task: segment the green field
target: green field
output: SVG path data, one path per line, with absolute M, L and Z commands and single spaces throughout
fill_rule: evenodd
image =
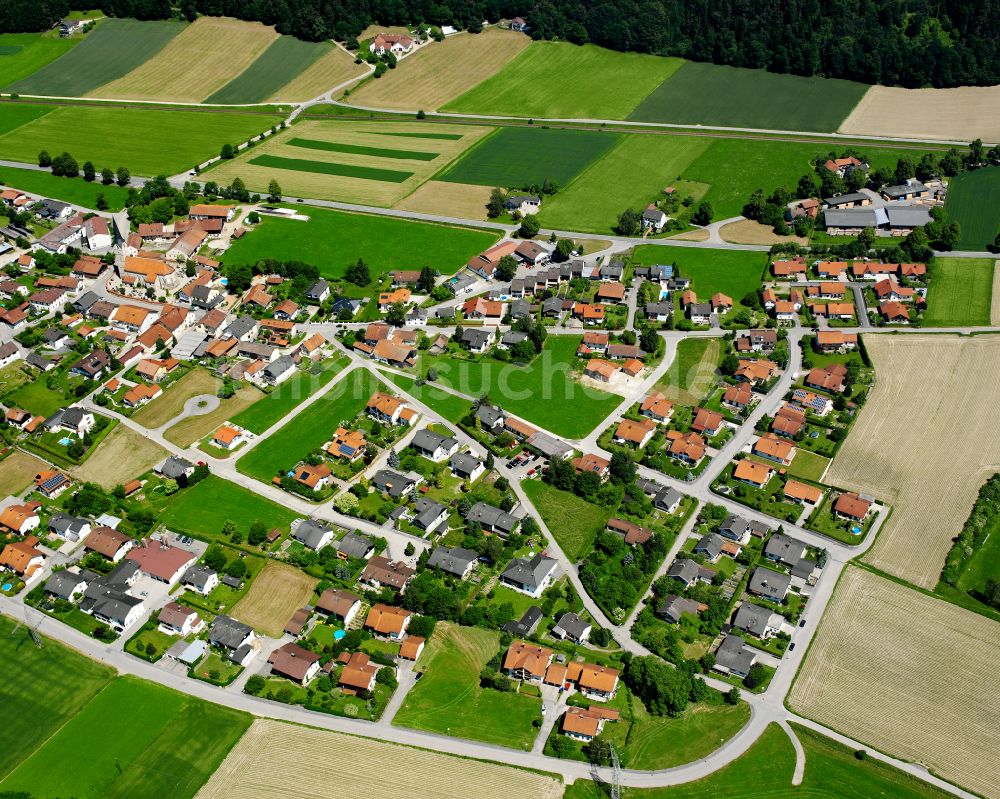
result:
M 303 159 L 289 158 L 265 154 L 249 159 L 250 164 L 266 167 L 319 174 L 323 174 L 394 183 L 402 183 L 411 177 L 415 173 L 388 169 L 368 167 L 350 164 L 341 164 Z
M 225 111 L 210 111 L 104 106 L 59 106 L 49 113 L 0 138 L 0 158 L 35 163 L 40 150 L 45 149 L 54 155 L 68 150 L 81 165 L 86 160 L 92 161 L 97 168 L 125 166 L 138 175 L 174 174 L 218 153 L 220 142 L 241 142 L 280 121 L 280 116 L 273 113 L 240 113 Z
M 576 337 L 560 335 L 548 337 L 542 354 L 525 367 L 489 360 L 478 362 L 461 361 L 444 356 L 430 356 L 423 358 L 422 371 L 432 366 L 438 371 L 438 382 L 471 397 L 480 397 L 484 392 L 489 394 L 491 401 L 509 412 L 560 436 L 576 439 L 586 436 L 622 401 L 620 396 L 583 386 L 574 379 L 573 366 L 576 360 L 575 353 L 581 340 Z M 570 402 L 574 412 L 565 412 Z
M 31 104 L 5 101 L 0 104 L 0 135 L 5 134 L 22 126 L 50 112 L 54 106 L 39 104 Z
M 694 406 L 701 402 L 717 380 L 717 368 L 721 359 L 722 347 L 718 339 L 688 337 L 678 342 L 676 354 L 669 367 L 655 387 L 659 391 L 672 401 L 683 405 Z
M 931 264 L 931 281 L 927 296 L 928 306 L 923 318 L 923 325 L 939 327 L 989 325 L 991 321 L 992 288 L 995 262 L 991 257 L 979 259 L 936 257 Z M 982 205 L 986 205 L 985 200 L 981 199 Z
M 237 241 L 222 257 L 225 264 L 253 264 L 264 258 L 284 260 L 294 259 L 316 265 L 327 278 L 342 277 L 348 266 L 363 257 L 374 276 L 395 269 L 418 268 L 426 263 L 446 274 L 454 273 L 476 254 L 492 245 L 498 237 L 495 233 L 368 215 L 308 208 L 309 222 L 281 219 L 266 219 L 250 234 Z
M 633 261 L 640 264 L 674 264 L 677 272 L 691 280 L 691 289 L 695 291 L 700 301 L 707 301 L 715 292 L 722 292 L 738 303 L 746 294 L 759 288 L 767 260 L 766 254 L 758 252 L 722 250 L 715 250 L 707 248 L 666 248 L 656 245 L 642 245 L 634 249 Z
M 0 45 L 6 52 L 0 53 L 0 74 L 5 84 L 13 83 L 37 71 L 53 60 L 65 54 L 80 42 L 79 38 L 61 38 L 56 31 L 46 34 L 22 33 L 0 34 Z
M 127 189 L 116 185 L 104 186 L 99 181 L 87 182 L 80 178 L 57 177 L 45 172 L 0 166 L 0 183 L 31 193 L 64 201 L 87 208 L 96 209 L 97 194 L 103 194 L 110 210 L 117 211 L 123 209 L 128 193 Z
M 173 495 L 158 519 L 171 530 L 207 540 L 218 538 L 226 521 L 233 521 L 241 532 L 246 534 L 251 523 L 256 520 L 265 521 L 269 527 L 289 528 L 297 514 L 257 494 L 224 479 L 212 475 L 190 488 Z
M 357 415 L 365 406 L 372 393 L 386 388 L 367 369 L 357 369 L 342 380 L 332 389 L 238 460 L 237 465 L 238 471 L 268 483 L 280 469 L 291 469 L 311 451 L 318 448 L 331 439 L 337 426 Z
M 495 75 L 449 103 L 441 110 L 461 112 L 497 114 L 524 117 L 575 119 L 625 119 L 643 99 L 683 64 L 680 59 L 611 51 L 592 45 L 579 46 L 563 42 L 547 42 L 535 41 Z
M 522 481 L 522 487 L 562 550 L 573 563 L 588 553 L 599 530 L 603 529 L 611 515 L 608 509 L 585 501 L 574 494 L 560 490 L 540 480 Z
M 849 81 L 802 77 L 705 63 L 686 62 L 677 71 L 650 94 L 627 118 L 635 121 L 698 125 L 826 132 L 836 131 L 869 87 Z
M 438 157 L 440 153 L 421 151 L 390 149 L 330 141 L 299 138 L 290 138 L 287 143 L 293 146 L 310 149 L 364 155 L 403 160 L 431 161 Z
M 301 371 L 256 402 L 232 417 L 231 421 L 237 425 L 258 434 L 262 433 L 280 420 L 311 395 L 327 384 L 347 365 L 348 360 L 345 356 L 330 362 L 325 362 L 311 372 Z
M 512 187 L 543 183 L 546 178 L 552 180 L 564 187 L 590 164 L 603 155 L 617 143 L 620 134 L 601 133 L 597 131 L 561 130 L 531 127 L 504 127 L 498 129 L 469 150 L 456 162 L 436 178 L 440 180 L 477 185 Z
M 796 447 L 795 455 L 787 470 L 790 475 L 815 482 L 820 481 L 830 463 L 830 459 L 818 454 Z
M 241 74 L 203 101 L 208 104 L 247 104 L 264 102 L 331 49 L 330 42 L 307 42 L 291 36 L 280 36 L 248 67 Z
M 104 84 L 123 76 L 156 54 L 175 36 L 185 28 L 185 24 L 174 21 L 139 21 L 131 19 L 108 19 L 101 22 L 74 48 L 29 76 L 5 86 L 5 90 L 21 94 L 72 97 L 82 96 Z
M 950 600 L 981 613 L 983 608 L 989 607 L 982 604 L 978 598 L 985 591 L 987 580 L 995 577 L 1000 571 L 1000 516 L 994 516 L 989 522 L 984 543 L 976 548 L 973 554 L 966 563 L 954 588 L 946 583 L 940 582 L 935 590 Z M 991 608 L 983 615 L 990 615 L 995 618 L 996 609 Z
M 945 209 L 950 221 L 957 221 L 961 227 L 961 234 L 956 249 L 981 251 L 993 243 L 1000 230 L 1000 167 L 994 166 L 961 173 L 950 179 Z
M 429 383 L 418 386 L 413 378 L 402 375 L 384 372 L 383 376 L 418 401 L 426 405 L 445 419 L 455 424 L 468 414 L 472 407 L 472 403 L 468 400 L 442 390 Z
M 540 701 L 536 698 L 481 688 L 478 682 L 481 670 L 500 649 L 499 632 L 439 623 L 417 665 L 425 676 L 411 689 L 392 724 L 520 749 L 531 746 L 537 731 L 532 726 L 532 721 L 541 718 Z

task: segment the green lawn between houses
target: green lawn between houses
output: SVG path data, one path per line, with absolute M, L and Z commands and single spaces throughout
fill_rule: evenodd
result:
M 928 307 L 923 317 L 923 325 L 939 327 L 989 325 L 991 321 L 992 290 L 995 262 L 993 258 L 961 258 L 935 257 L 930 265 L 931 281 L 927 296 Z M 983 197 L 978 197 L 977 202 L 987 204 Z
M 961 227 L 961 234 L 956 249 L 981 251 L 993 243 L 1000 230 L 1000 167 L 994 166 L 961 173 L 950 179 L 945 209 L 950 221 L 957 221 Z
M 394 725 L 408 727 L 520 749 L 530 748 L 537 732 L 531 721 L 541 718 L 539 698 L 481 688 L 478 680 L 482 669 L 501 648 L 499 632 L 454 625 L 442 622 L 438 626 L 417 663 L 417 669 L 424 672 L 424 676 L 410 691 L 393 721 Z
M 418 386 L 413 378 L 392 373 L 382 372 L 384 377 L 417 400 L 423 403 L 449 421 L 456 424 L 472 410 L 472 403 L 468 400 L 442 390 L 429 383 Z
M 308 42 L 286 35 L 278 38 L 238 76 L 203 101 L 208 104 L 216 103 L 225 104 L 259 103 L 265 101 L 307 69 L 310 65 L 328 52 L 332 46 L 329 42 Z
M 107 202 L 109 211 L 118 211 L 123 208 L 128 193 L 127 189 L 114 185 L 103 186 L 100 181 L 88 182 L 81 177 L 75 178 L 58 177 L 46 172 L 8 167 L 0 167 L 0 183 L 30 193 L 67 202 L 87 208 L 96 210 L 98 194 L 102 194 Z M 5 108 L 0 103 L 0 125 L 3 121 Z
M 559 545 L 570 560 L 575 561 L 583 556 L 590 550 L 598 531 L 604 527 L 612 514 L 609 510 L 588 502 L 571 493 L 557 489 L 539 480 L 522 481 L 522 487 L 540 514 Z
M 634 249 L 633 261 L 638 264 L 673 264 L 680 276 L 691 279 L 691 288 L 697 295 L 699 301 L 707 302 L 715 292 L 721 292 L 732 298 L 737 304 L 747 293 L 759 289 L 767 260 L 766 253 L 744 251 L 718 250 L 707 248 L 666 248 L 656 245 L 642 245 Z
M 669 399 L 679 404 L 693 406 L 700 404 L 718 379 L 717 369 L 722 355 L 722 346 L 720 340 L 713 338 L 686 338 L 679 341 L 674 359 L 655 387 Z

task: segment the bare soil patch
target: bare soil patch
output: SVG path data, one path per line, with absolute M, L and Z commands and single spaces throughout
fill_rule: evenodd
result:
M 394 207 L 399 209 L 473 220 L 486 220 L 486 205 L 492 191 L 491 187 L 435 181 L 428 181 L 397 203 Z
M 317 580 L 299 570 L 270 560 L 262 572 L 255 579 L 246 595 L 234 606 L 232 616 L 271 637 L 280 637 L 285 626 L 296 610 L 308 604 Z
M 727 242 L 742 244 L 762 244 L 767 245 L 781 243 L 793 242 L 804 245 L 808 243 L 807 239 L 792 235 L 776 235 L 771 228 L 753 220 L 740 220 L 720 226 L 719 233 L 721 238 Z
M 31 484 L 35 475 L 44 469 L 48 468 L 45 462 L 23 451 L 17 450 L 0 462 L 0 499 L 18 494 Z
M 78 480 L 97 483 L 107 490 L 137 477 L 168 456 L 168 452 L 164 448 L 120 422 L 100 444 L 89 458 L 80 466 L 72 470 L 72 475 Z

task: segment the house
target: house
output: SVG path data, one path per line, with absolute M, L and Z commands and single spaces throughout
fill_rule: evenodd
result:
M 190 477 L 193 473 L 195 468 L 193 464 L 185 459 L 178 456 L 169 456 L 156 470 L 159 474 L 168 479 L 177 480 Z
M 508 649 L 503 661 L 502 668 L 512 678 L 527 681 L 541 682 L 554 655 L 552 650 L 521 640 L 514 640 Z
M 376 343 L 369 353 L 372 359 L 399 368 L 411 367 L 415 365 L 417 351 L 412 346 L 387 339 L 382 339 Z M 356 343 L 354 348 L 363 351 L 365 346 L 360 343 Z
M 665 597 L 656 610 L 656 614 L 670 622 L 677 624 L 681 622 L 685 614 L 696 617 L 707 608 L 705 604 L 679 596 L 675 594 L 670 594 Z
M 146 539 L 127 553 L 126 558 L 138 564 L 143 575 L 159 582 L 172 586 L 178 582 L 191 564 L 196 560 L 196 555 L 188 550 L 151 539 Z
M 549 251 L 536 242 L 527 240 L 519 243 L 513 254 L 519 261 L 533 267 L 540 266 L 548 262 L 551 256 Z
M 785 465 L 789 464 L 796 453 L 794 444 L 771 433 L 766 433 L 758 438 L 752 445 L 752 454 L 764 459 Z
M 469 482 L 473 482 L 481 476 L 486 470 L 485 463 L 480 459 L 471 453 L 465 452 L 460 452 L 452 455 L 449 460 L 449 466 L 453 475 Z
M 870 512 L 873 504 L 870 500 L 864 499 L 858 495 L 853 493 L 845 492 L 840 495 L 835 502 L 833 508 L 834 514 L 842 518 L 860 522 L 866 518 Z
M 311 285 L 306 291 L 305 296 L 309 303 L 317 305 L 321 304 L 329 298 L 330 294 L 330 287 L 326 280 L 318 280 Z
M 362 652 L 349 653 L 344 651 L 337 659 L 344 664 L 338 679 L 338 685 L 346 693 L 355 695 L 371 693 L 375 686 L 376 676 L 381 667 L 371 662 L 369 656 Z
M 624 303 L 626 290 L 624 285 L 619 282 L 607 282 L 601 284 L 596 293 L 595 297 L 598 301 L 616 304 Z
M 415 570 L 401 563 L 390 561 L 384 557 L 376 555 L 369 559 L 358 581 L 378 590 L 385 586 L 396 590 L 401 594 L 405 591 L 405 587 L 415 574 Z
M 8 543 L 0 553 L 0 566 L 10 570 L 28 580 L 44 565 L 45 555 L 33 545 L 38 541 L 33 535 L 23 541 Z
M 412 613 L 403 609 L 379 603 L 372 606 L 368 613 L 363 626 L 370 630 L 377 636 L 397 640 L 403 639 L 412 617 Z
M 573 454 L 574 450 L 572 446 L 541 431 L 537 431 L 528 438 L 527 443 L 530 447 L 537 451 L 548 460 L 566 460 Z
M 376 392 L 369 399 L 366 407 L 367 413 L 378 421 L 388 425 L 412 424 L 417 415 L 417 411 L 409 407 L 408 403 L 401 399 L 381 392 Z
M 592 472 L 598 475 L 602 481 L 608 478 L 610 471 L 610 461 L 597 455 L 586 453 L 580 457 L 572 459 L 571 463 L 576 473 L 588 472 Z
M 789 479 L 785 484 L 783 488 L 783 495 L 786 500 L 799 504 L 817 505 L 822 498 L 823 494 L 822 490 L 818 488 L 795 480 Z
M 653 535 L 653 531 L 648 528 L 642 527 L 628 520 L 612 517 L 606 524 L 606 530 L 622 538 L 626 544 L 633 546 L 642 545 L 649 541 Z
M 457 547 L 438 546 L 432 552 L 427 562 L 428 568 L 434 568 L 463 580 L 468 578 L 474 568 L 479 556 L 475 551 Z
M 668 220 L 668 216 L 654 205 L 651 204 L 642 211 L 642 224 L 644 228 L 657 232 L 661 231 Z
M 907 201 L 926 198 L 931 196 L 931 191 L 928 187 L 918 180 L 914 178 L 910 178 L 902 184 L 896 185 L 884 186 L 880 192 L 883 198 L 888 201 Z
M 244 443 L 245 439 L 242 431 L 236 429 L 230 426 L 224 425 L 217 430 L 210 442 L 213 446 L 230 451 L 235 449 Z
M 309 549 L 317 552 L 332 543 L 334 536 L 334 530 L 324 523 L 311 519 L 304 519 L 293 525 L 291 537 Z
M 413 48 L 414 44 L 413 38 L 404 34 L 400 35 L 385 33 L 379 33 L 374 38 L 369 46 L 369 51 L 377 55 L 384 56 L 388 51 L 397 56 L 407 53 Z
M 48 530 L 70 541 L 78 541 L 88 535 L 91 530 L 91 523 L 87 519 L 62 513 L 56 513 L 49 519 Z
M 87 537 L 84 545 L 86 550 L 95 552 L 116 563 L 120 562 L 136 544 L 135 540 L 124 534 L 105 526 L 96 526 Z
M 617 444 L 632 444 L 639 448 L 645 447 L 657 430 L 657 424 L 649 419 L 638 421 L 627 419 L 622 419 L 616 429 L 613 439 Z
M 321 595 L 316 605 L 317 609 L 343 622 L 345 628 L 350 626 L 361 607 L 361 601 L 359 597 L 342 589 L 327 588 Z
M 840 331 L 821 331 L 817 331 L 815 342 L 816 349 L 820 352 L 838 352 L 842 353 L 857 347 L 857 334 L 853 333 L 844 333 Z
M 749 540 L 749 536 L 751 531 L 750 522 L 738 515 L 729 515 L 723 522 L 718 531 L 720 535 L 732 541 L 743 543 Z
M 409 288 L 401 287 L 388 292 L 380 292 L 378 296 L 378 307 L 381 312 L 386 312 L 392 306 L 398 303 L 405 305 L 409 303 L 411 298 L 411 292 Z
M 123 404 L 131 408 L 139 407 L 158 397 L 163 392 L 159 385 L 155 385 L 137 384 L 123 394 L 122 399 Z
M 684 498 L 683 494 L 673 488 L 664 487 L 659 489 L 653 496 L 653 503 L 654 507 L 667 513 L 671 514 L 676 512 Z
M 574 661 L 568 664 L 566 678 L 570 682 L 575 683 L 577 688 L 583 696 L 600 701 L 608 701 L 614 697 L 619 682 L 619 670 L 607 667 L 578 661 Z
M 639 411 L 642 415 L 651 419 L 659 424 L 665 424 L 669 423 L 673 415 L 674 405 L 662 393 L 654 391 L 646 395 L 640 405 Z
M 405 476 L 389 469 L 381 469 L 371 478 L 371 485 L 375 490 L 388 495 L 394 499 L 401 499 L 413 491 L 416 487 L 419 481 Z
M 190 207 L 188 213 L 189 219 L 197 221 L 208 220 L 216 220 L 231 221 L 237 206 L 218 204 L 198 204 Z
M 744 459 L 737 462 L 733 471 L 733 478 L 738 481 L 747 483 L 757 488 L 762 488 L 770 481 L 774 474 L 774 470 L 770 467 L 754 461 Z
M 503 257 L 509 255 L 513 256 L 519 243 L 512 241 L 507 241 L 496 245 L 471 259 L 467 264 L 467 268 L 476 275 L 487 280 L 491 279 L 495 271 L 496 266 Z M 455 286 L 456 295 L 460 290 Z
M 399 653 L 399 659 L 414 661 L 418 660 L 425 646 L 426 640 L 424 637 L 410 635 L 402 642 Z
M 79 606 L 80 610 L 108 625 L 120 634 L 136 623 L 142 616 L 145 610 L 142 598 L 132 596 L 127 592 L 138 576 L 138 564 L 128 561 L 119 564 L 107 576 L 91 579 L 84 592 L 84 597 Z
M 166 252 L 166 257 L 171 260 L 176 261 L 185 261 L 193 257 L 193 256 L 205 241 L 208 237 L 208 233 L 201 229 L 193 228 L 184 232 L 174 240 Z
M 710 438 L 716 436 L 721 429 L 724 422 L 724 418 L 722 414 L 699 407 L 696 410 L 695 418 L 691 426 L 694 431 Z
M 503 625 L 502 630 L 516 637 L 523 637 L 530 636 L 533 632 L 542 618 L 541 609 L 536 606 L 532 605 L 525 612 L 519 620 L 512 620 Z
M 518 16 L 513 18 L 510 22 L 510 26 L 511 30 L 520 32 L 524 32 L 528 30 L 529 26 L 523 18 Z
M 514 558 L 500 576 L 500 582 L 518 591 L 533 597 L 539 597 L 552 580 L 558 564 L 556 560 L 545 556 L 541 553 L 537 553 L 531 559 L 521 558 Z
M 320 656 L 292 642 L 289 642 L 271 652 L 268 658 L 272 673 L 306 686 L 316 675 L 320 669 Z
M 710 323 L 713 311 L 710 303 L 702 303 L 692 302 L 686 305 L 685 311 L 686 315 L 693 324 L 702 325 L 706 325 Z
M 807 267 L 804 259 L 800 257 L 792 260 L 780 260 L 772 262 L 771 267 L 771 271 L 774 277 L 781 279 L 804 279 Z
M 541 201 L 541 197 L 534 195 L 509 195 L 504 204 L 504 209 L 512 213 L 518 213 L 523 216 L 529 214 L 535 214 L 539 212 Z
M 840 393 L 844 391 L 847 368 L 841 364 L 832 364 L 824 368 L 816 367 L 810 370 L 803 382 L 807 387 L 829 392 Z
M 781 533 L 775 533 L 768 541 L 764 551 L 764 557 L 769 560 L 791 566 L 799 562 L 806 554 L 806 546 L 799 541 Z
M 71 482 L 68 476 L 61 472 L 56 470 L 44 470 L 34 475 L 34 482 L 35 490 L 44 496 L 49 499 L 54 499 L 70 487 Z
M 686 588 L 690 588 L 699 582 L 707 584 L 711 584 L 716 575 L 716 571 L 700 565 L 694 560 L 687 558 L 679 558 L 674 561 L 667 571 L 666 576 L 682 583 Z
M 203 596 L 208 596 L 219 584 L 219 576 L 217 572 L 205 566 L 196 564 L 187 569 L 181 579 L 181 584 L 183 588 L 193 591 Z
M 246 666 L 256 653 L 257 645 L 256 635 L 252 628 L 228 616 L 220 614 L 210 624 L 208 640 L 211 645 L 223 651 L 229 660 L 242 666 Z
M 785 619 L 779 614 L 769 609 L 745 601 L 740 604 L 733 621 L 733 626 L 751 634 L 763 640 L 767 640 L 780 631 Z
M 716 562 L 724 553 L 729 554 L 726 550 L 727 542 L 723 537 L 715 533 L 710 533 L 701 537 L 694 547 L 693 552 L 706 558 L 711 562 Z
M 773 329 L 762 329 L 760 330 L 752 330 L 738 333 L 734 343 L 737 353 L 750 352 L 770 352 L 774 350 L 777 342 L 777 331 Z
M 869 168 L 867 163 L 860 160 L 853 156 L 833 159 L 828 159 L 824 165 L 826 169 L 842 178 L 846 177 L 849 173 L 858 169 L 865 171 Z
M 74 603 L 84 595 L 88 584 L 90 572 L 81 573 L 73 572 L 68 569 L 51 573 L 44 586 L 45 593 L 55 598 Z
M 762 386 L 777 373 L 778 367 L 775 362 L 765 359 L 740 359 L 738 368 L 734 376 L 737 380 L 745 381 L 753 386 Z
M 832 408 L 832 401 L 825 396 L 801 389 L 794 389 L 792 396 L 793 401 L 806 410 L 810 411 L 820 416 L 825 416 Z
M 166 604 L 159 612 L 158 620 L 159 630 L 165 634 L 186 636 L 201 630 L 204 624 L 203 620 L 199 616 L 193 609 L 172 601 Z
M 567 639 L 577 644 L 583 644 L 588 640 L 593 626 L 574 612 L 565 612 L 550 631 L 551 636 L 561 640 Z
M 601 359 L 594 358 L 587 361 L 584 371 L 584 375 L 589 378 L 601 382 L 610 382 L 611 378 L 619 371 L 616 365 Z
M 737 411 L 742 411 L 748 407 L 752 401 L 753 397 L 753 393 L 749 383 L 739 383 L 739 384 L 727 387 L 721 400 L 722 404 L 732 408 Z
M 293 471 L 292 479 L 309 490 L 317 492 L 322 491 L 332 482 L 332 472 L 329 466 L 325 463 L 321 463 L 314 466 L 308 463 L 299 464 Z
M 324 450 L 333 457 L 340 458 L 352 463 L 363 457 L 367 447 L 367 443 L 363 430 L 349 430 L 343 427 L 338 427 L 334 433 L 333 439 L 325 445 Z
M 482 429 L 494 432 L 503 427 L 505 420 L 504 412 L 498 407 L 489 405 L 484 403 L 479 405 L 475 413 L 475 417 Z
M 422 429 L 417 431 L 409 445 L 419 454 L 435 462 L 439 462 L 448 458 L 458 450 L 459 442 L 454 438 L 443 436 L 428 429 Z
M 471 507 L 465 517 L 465 521 L 478 523 L 484 532 L 495 533 L 505 538 L 514 532 L 521 521 L 512 515 L 484 502 L 479 502 Z
M 654 303 L 647 303 L 644 307 L 644 314 L 647 320 L 659 322 L 667 322 L 673 311 L 672 305 L 668 302 L 656 302 Z
M 717 649 L 715 655 L 715 661 L 713 668 L 721 673 L 742 678 L 746 677 L 758 658 L 755 650 L 745 645 L 743 639 L 736 635 L 728 634 Z
M 887 323 L 894 324 L 908 324 L 910 320 L 909 310 L 906 306 L 899 302 L 889 301 L 880 302 L 879 312 L 882 317 Z
M 414 526 L 425 532 L 433 532 L 448 519 L 449 511 L 446 506 L 436 501 L 424 498 L 417 498 L 414 502 L 414 513 L 411 520 Z
M 872 290 L 877 300 L 882 301 L 907 302 L 914 302 L 915 290 L 910 287 L 905 287 L 898 284 L 893 278 L 886 278 L 875 283 Z
M 757 567 L 752 574 L 747 586 L 749 592 L 778 603 L 783 602 L 788 592 L 791 582 L 791 576 L 765 567 Z
M 707 445 L 704 439 L 700 434 L 693 432 L 684 434 L 677 431 L 667 431 L 667 438 L 670 443 L 668 453 L 671 457 L 692 466 L 698 464 L 705 455 Z

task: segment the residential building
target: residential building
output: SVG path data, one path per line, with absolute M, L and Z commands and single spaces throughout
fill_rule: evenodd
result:
M 514 558 L 500 576 L 500 582 L 516 590 L 534 597 L 538 598 L 551 582 L 558 565 L 556 560 L 547 557 L 541 553 L 537 553 L 531 559 L 521 558 Z

